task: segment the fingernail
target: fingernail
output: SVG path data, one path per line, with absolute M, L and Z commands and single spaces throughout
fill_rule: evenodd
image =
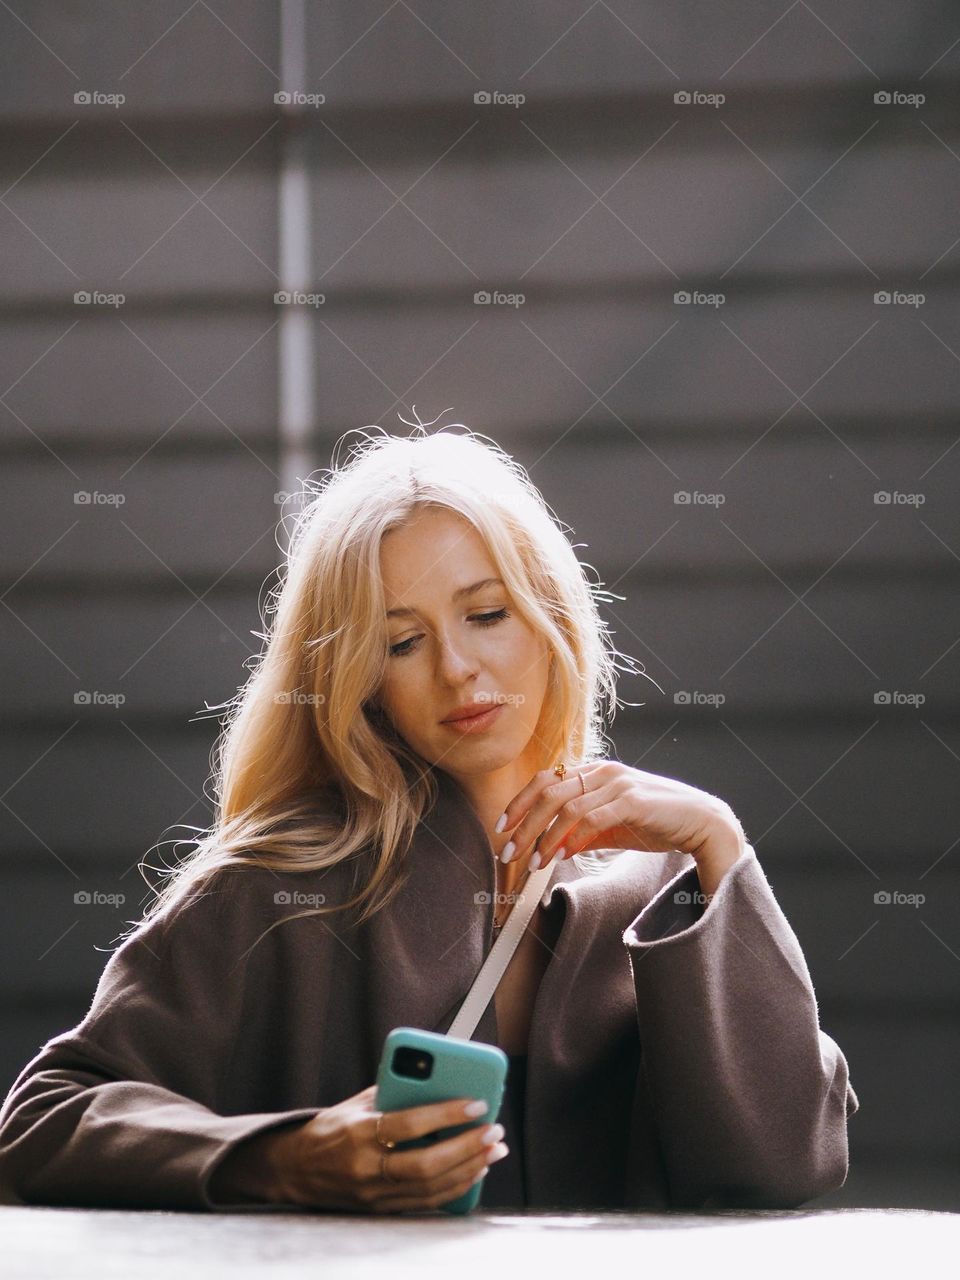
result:
M 565 846 L 561 846 L 556 852 L 554 856 L 557 860 L 562 859 L 566 851 Z
M 502 1124 L 496 1123 L 485 1130 L 482 1136 L 482 1142 L 489 1145 L 498 1142 L 503 1138 L 505 1131 Z
M 509 1150 L 505 1144 L 501 1142 L 496 1146 L 492 1148 L 488 1154 L 488 1162 L 493 1163 L 508 1156 Z
M 539 868 L 541 859 L 539 852 L 535 851 L 532 855 L 529 862 L 529 867 L 530 871 L 534 871 Z
M 515 842 L 511 840 L 505 846 L 501 854 L 501 863 L 508 863 L 514 854 L 516 847 Z
M 487 1102 L 483 1100 L 476 1100 L 471 1102 L 464 1107 L 464 1114 L 471 1117 L 477 1117 L 483 1115 L 489 1110 L 489 1106 Z
M 498 833 L 502 832 L 506 824 L 507 818 L 507 814 L 505 811 L 499 818 L 495 827 L 495 832 Z

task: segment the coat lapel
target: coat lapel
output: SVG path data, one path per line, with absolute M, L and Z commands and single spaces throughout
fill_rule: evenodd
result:
M 436 803 L 420 822 L 405 860 L 406 875 L 394 899 L 368 922 L 365 940 L 369 1048 L 377 1060 L 386 1034 L 396 1026 L 413 1026 L 443 1034 L 454 1018 L 492 946 L 493 898 L 496 888 L 493 846 L 465 791 L 451 775 L 435 767 L 438 790 Z M 497 1043 L 495 1004 L 492 998 L 472 1037 L 487 1043 Z M 543 899 L 551 901 L 556 884 L 577 879 L 581 874 L 570 859 L 557 864 Z

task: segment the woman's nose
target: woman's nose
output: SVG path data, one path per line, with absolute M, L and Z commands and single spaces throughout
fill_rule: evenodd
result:
M 447 680 L 452 678 L 457 682 L 461 682 L 465 676 L 476 673 L 477 664 L 466 646 L 458 646 L 449 642 L 441 643 L 438 661 L 440 672 Z

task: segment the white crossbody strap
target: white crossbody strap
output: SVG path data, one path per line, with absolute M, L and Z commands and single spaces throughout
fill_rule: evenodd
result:
M 470 1039 L 500 981 L 539 902 L 543 898 L 556 865 L 556 859 L 552 859 L 547 865 L 530 874 L 497 940 L 489 953 L 460 1009 L 445 1034 L 464 1039 Z

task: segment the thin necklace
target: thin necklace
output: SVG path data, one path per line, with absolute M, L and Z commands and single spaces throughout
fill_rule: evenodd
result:
M 496 919 L 496 904 L 495 904 L 494 913 L 493 932 L 495 937 L 502 929 L 513 908 L 511 905 L 504 920 L 498 923 Z M 514 889 L 513 893 L 517 894 L 521 892 L 530 875 L 529 864 L 526 873 L 518 887 Z M 495 867 L 495 882 L 497 879 Z M 499 888 L 497 891 L 499 895 Z

